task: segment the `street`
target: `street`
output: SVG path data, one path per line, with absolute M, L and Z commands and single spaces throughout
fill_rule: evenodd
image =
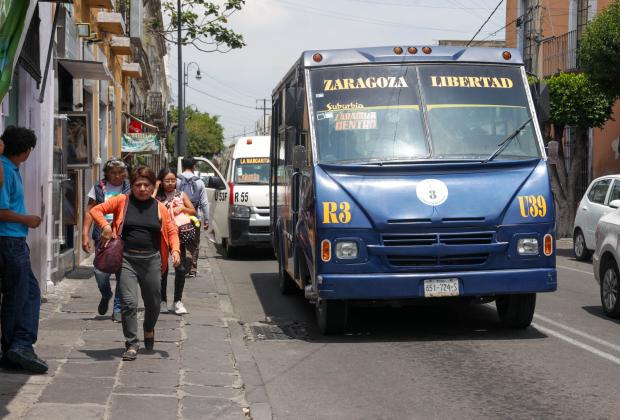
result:
M 469 305 L 451 304 L 426 305 L 394 309 L 356 308 L 350 316 L 351 324 L 345 336 L 321 336 L 316 329 L 313 307 L 301 296 L 281 296 L 278 289 L 277 265 L 270 252 L 246 250 L 248 257 L 229 261 L 210 251 L 212 265 L 217 265 L 228 285 L 233 308 L 245 330 L 247 346 L 258 370 L 240 368 L 248 402 L 269 402 L 275 419 L 384 419 L 431 418 L 620 418 L 617 387 L 620 370 L 620 323 L 605 317 L 601 309 L 598 286 L 593 277 L 591 264 L 573 260 L 570 241 L 559 241 L 557 262 L 558 292 L 539 295 L 533 326 L 523 331 L 506 329 L 499 324 L 494 304 Z

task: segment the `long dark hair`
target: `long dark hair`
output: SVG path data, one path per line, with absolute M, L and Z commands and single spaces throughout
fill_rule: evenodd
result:
M 174 174 L 174 175 L 176 179 L 176 171 L 173 169 L 169 167 L 165 167 L 160 170 L 157 178 L 160 182 L 160 185 L 157 191 L 156 198 L 161 201 L 165 200 L 165 194 L 163 184 L 163 180 L 167 175 L 171 173 Z

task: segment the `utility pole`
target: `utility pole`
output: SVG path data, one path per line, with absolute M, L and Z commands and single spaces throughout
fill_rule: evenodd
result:
M 261 99 L 257 99 L 257 101 L 258 105 L 262 101 L 262 106 L 257 105 L 256 108 L 258 110 L 262 110 L 263 112 L 263 128 L 262 133 L 263 135 L 267 135 L 267 128 L 266 124 L 267 118 L 267 110 L 271 109 L 266 106 L 268 99 L 264 98 L 261 100 Z
M 178 61 L 178 117 L 177 144 L 176 146 L 177 156 L 185 156 L 186 152 L 185 125 L 184 94 L 184 74 L 182 52 L 183 43 L 182 42 L 182 15 L 181 0 L 177 0 L 177 23 L 178 29 L 177 33 Z

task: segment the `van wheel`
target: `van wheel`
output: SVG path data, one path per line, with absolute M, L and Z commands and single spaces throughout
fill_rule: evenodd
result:
M 223 251 L 224 257 L 229 258 L 234 258 L 237 256 L 237 252 L 238 248 L 231 245 L 227 239 L 223 239 Z
M 588 261 L 592 255 L 592 251 L 587 249 L 585 239 L 583 234 L 580 229 L 576 229 L 573 240 L 573 249 L 575 257 L 578 261 Z
M 603 310 L 610 318 L 620 318 L 620 313 L 619 278 L 620 278 L 616 264 L 612 261 L 609 261 L 602 270 L 604 274 L 601 279 L 600 286 L 600 294 Z
M 535 310 L 536 302 L 536 296 L 535 292 L 530 294 L 520 294 L 501 296 L 496 299 L 496 306 L 500 320 L 505 326 L 516 329 L 525 329 L 531 324 Z
M 348 318 L 348 305 L 346 301 L 340 300 L 332 300 L 318 299 L 315 305 L 315 310 L 318 327 L 320 332 L 325 335 L 343 333 L 346 327 Z
M 279 271 L 278 269 L 279 288 L 282 295 L 289 295 L 295 293 L 297 290 L 297 285 L 288 273 L 284 268 L 283 264 L 279 260 L 278 263 Z

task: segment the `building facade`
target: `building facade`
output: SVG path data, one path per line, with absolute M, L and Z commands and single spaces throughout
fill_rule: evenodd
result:
M 165 45 L 150 39 L 148 26 L 153 13 L 162 13 L 159 0 L 75 0 L 65 3 L 39 2 L 35 9 L 8 94 L 3 98 L 0 130 L 13 123 L 33 129 L 39 138 L 37 147 L 22 169 L 27 208 L 31 214 L 40 214 L 43 219 L 41 227 L 30 232 L 28 240 L 31 249 L 34 271 L 42 284 L 42 290 L 51 290 L 54 284 L 88 257 L 81 249 L 81 227 L 87 195 L 94 182 L 101 178 L 103 164 L 111 157 L 122 157 L 133 163 L 140 161 L 157 167 L 163 164 L 161 150 L 144 153 L 123 154 L 123 136 L 136 124 L 142 130 L 165 135 L 167 122 L 165 118 L 150 123 L 145 101 L 154 91 L 161 94 L 160 104 L 165 109 L 170 96 L 166 80 Z

